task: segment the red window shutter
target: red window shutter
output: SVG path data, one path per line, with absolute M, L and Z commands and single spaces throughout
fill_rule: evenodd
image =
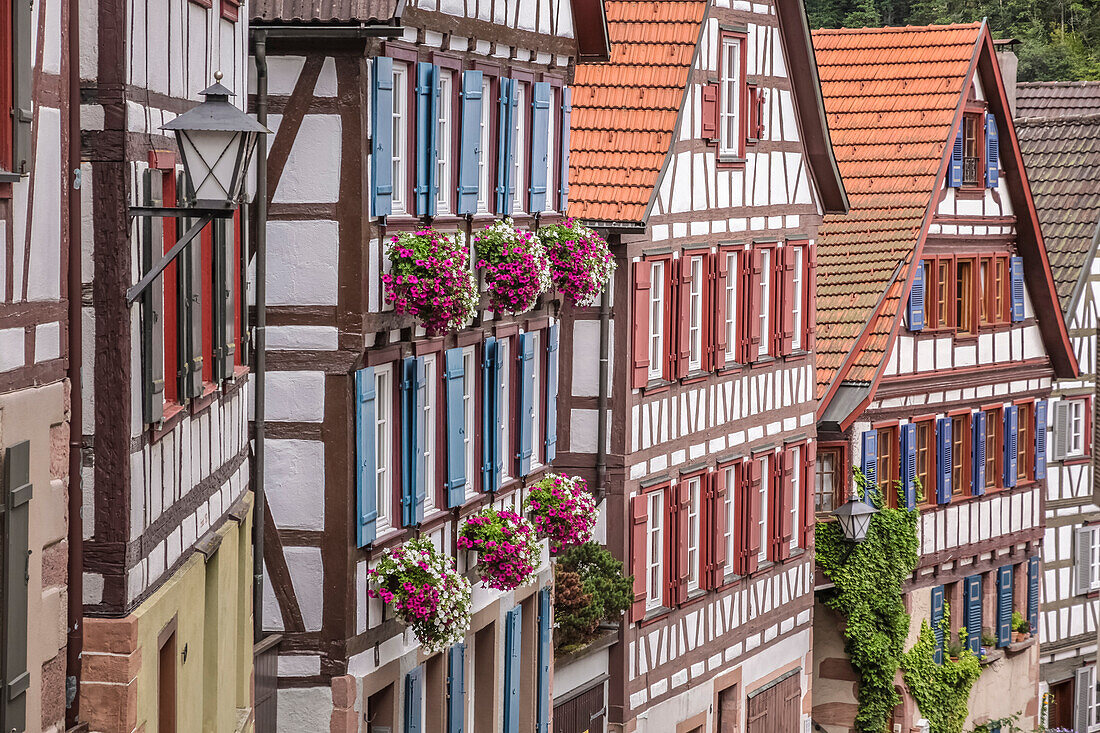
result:
M 687 601 L 687 588 L 689 572 L 688 541 L 688 525 L 690 494 L 687 481 L 681 480 L 670 493 L 676 497 L 675 504 L 675 525 L 677 533 L 675 573 L 671 574 L 676 590 L 675 596 L 677 605 Z
M 780 349 L 777 353 L 785 356 L 792 352 L 794 320 L 794 282 L 795 248 L 789 246 L 783 248 L 781 278 L 779 318 L 781 320 Z
M 804 299 L 805 307 L 803 318 L 805 333 L 803 341 L 803 348 L 810 353 L 815 353 L 816 307 L 816 246 L 808 245 L 805 249 L 806 274 L 804 280 L 806 290 Z
M 763 136 L 764 132 L 765 92 L 762 88 L 756 87 L 754 90 L 755 94 L 752 105 L 755 112 L 755 126 L 752 133 L 752 137 L 760 140 Z
M 754 572 L 757 568 L 760 540 L 758 525 L 762 507 L 760 501 L 761 466 L 759 460 L 750 460 L 743 463 L 746 474 L 742 482 L 745 489 L 745 496 L 743 518 L 742 570 L 741 574 L 746 575 Z
M 701 105 L 702 138 L 712 141 L 717 140 L 718 136 L 719 112 L 719 90 L 717 82 L 702 86 Z
M 714 540 L 710 543 L 710 564 L 711 578 L 709 587 L 716 588 L 721 585 L 725 574 L 725 561 L 727 550 L 725 531 L 727 521 L 725 503 L 727 491 L 732 489 L 726 485 L 726 472 L 722 467 L 710 475 L 712 488 L 709 535 Z
M 816 447 L 815 441 L 809 441 L 803 444 L 803 462 L 802 491 L 800 513 L 802 520 L 802 527 L 795 529 L 801 532 L 800 545 L 804 550 L 810 547 L 814 538 L 814 532 L 816 520 L 815 513 Z
M 786 248 L 777 248 L 773 249 L 771 278 L 772 312 L 769 321 L 771 332 L 771 356 L 779 356 L 786 353 L 783 348 L 785 290 L 784 285 L 784 269 Z
M 633 319 L 633 387 L 642 388 L 647 384 L 650 364 L 649 353 L 651 271 L 649 261 L 640 261 L 634 264 Z
M 760 109 L 757 102 L 759 90 L 756 84 L 747 84 L 746 88 L 747 110 L 746 108 L 747 120 L 747 138 L 754 140 L 758 139 L 759 117 Z
M 748 335 L 746 360 L 750 363 L 756 361 L 759 357 L 760 340 L 763 336 L 760 332 L 760 324 L 761 308 L 766 306 L 761 303 L 761 295 L 760 280 L 763 267 L 763 249 L 756 248 L 751 251 L 751 267 L 747 268 L 750 274 L 747 280 L 747 295 L 749 303 L 748 313 L 749 317 L 745 329 Z
M 784 554 L 784 558 L 789 557 L 790 544 L 795 531 L 801 532 L 801 528 L 795 528 L 792 524 L 792 509 L 796 506 L 795 502 L 801 501 L 801 497 L 793 495 L 796 475 L 800 478 L 803 467 L 797 463 L 794 446 L 788 446 L 783 449 L 782 474 L 782 493 L 783 497 L 782 508 L 783 512 L 780 518 L 781 535 Z
M 692 257 L 682 255 L 679 260 L 680 272 L 678 305 L 679 309 L 674 322 L 678 323 L 678 341 L 676 358 L 677 370 L 675 376 L 682 377 L 688 373 L 690 313 L 691 265 Z
M 713 328 L 714 337 L 710 340 L 714 344 L 711 369 L 721 368 L 725 364 L 727 348 L 735 349 L 737 344 L 727 344 L 726 337 L 726 295 L 727 279 L 731 276 L 736 277 L 737 273 L 729 274 L 728 269 L 727 252 L 719 251 L 713 255 L 714 261 L 711 271 L 714 275 L 713 279 L 712 298 L 713 308 L 709 309 L 714 313 Z
M 646 597 L 648 570 L 646 562 L 648 503 L 648 498 L 645 494 L 632 497 L 631 501 L 632 517 L 632 556 L 633 588 L 634 594 L 631 612 L 632 621 L 639 621 L 644 618 L 646 611 Z

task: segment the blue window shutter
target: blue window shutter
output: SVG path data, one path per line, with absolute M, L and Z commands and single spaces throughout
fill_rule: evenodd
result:
M 503 213 L 508 215 L 512 212 L 517 195 L 522 196 L 524 191 L 517 191 L 517 185 L 523 182 L 517 182 L 514 177 L 516 149 L 518 145 L 523 144 L 518 135 L 519 115 L 526 112 L 518 108 L 518 84 L 514 79 L 509 87 L 509 97 L 508 101 L 509 117 L 507 162 L 509 173 L 507 181 L 506 202 L 507 209 Z M 520 170 L 518 174 L 523 175 L 524 171 Z
M 931 625 L 934 635 L 935 641 L 934 660 L 936 664 L 942 664 L 943 660 L 944 642 L 944 633 L 941 625 L 944 617 L 944 586 L 940 585 L 932 588 L 931 597 Z
M 1017 483 L 1017 447 L 1018 425 L 1018 407 L 1010 406 L 1004 409 L 1004 437 L 1003 441 L 1004 453 L 1003 468 L 1004 472 L 1003 481 L 1005 487 L 1015 487 Z
M 559 373 L 558 369 L 559 349 L 559 325 L 554 323 L 547 330 L 547 360 L 546 383 L 546 401 L 545 414 L 546 420 L 545 461 L 548 465 L 556 458 L 557 426 L 557 408 Z
M 996 188 L 998 184 L 999 168 L 999 142 L 997 125 L 993 113 L 987 113 L 986 118 L 986 170 L 985 174 L 986 188 Z
M 392 126 L 393 108 L 393 86 L 394 82 L 392 60 L 387 57 L 375 57 L 374 62 L 374 72 L 371 89 L 371 131 L 373 143 L 370 159 L 371 191 L 371 208 L 373 216 L 389 216 L 392 212 L 393 176 L 392 164 L 393 152 Z
M 1007 646 L 1011 641 L 1011 619 L 1013 607 L 1013 585 L 1012 581 L 1013 569 L 1012 565 L 998 567 L 997 582 L 997 647 Z
M 917 262 L 917 264 L 908 304 L 907 319 L 910 331 L 920 331 L 924 329 L 925 313 L 925 289 L 923 260 Z
M 511 456 L 506 454 L 507 448 L 500 439 L 500 428 L 503 420 L 511 420 L 512 416 L 503 414 L 502 406 L 506 403 L 504 376 L 504 369 L 511 369 L 511 364 L 504 364 L 503 351 L 499 342 L 496 348 L 496 357 L 493 364 L 494 368 L 493 386 L 494 390 L 493 411 L 492 423 L 494 427 L 493 454 L 493 485 L 496 491 L 502 487 L 504 460 L 511 460 Z
M 401 525 L 407 527 L 417 525 L 422 518 L 417 516 L 417 454 L 419 454 L 416 428 L 417 402 L 419 384 L 416 379 L 416 357 L 406 357 L 401 364 L 400 389 L 401 421 L 400 446 L 401 466 Z M 423 503 L 418 506 L 422 511 Z
M 948 186 L 954 188 L 958 188 L 962 186 L 963 168 L 963 159 L 964 147 L 962 130 L 960 129 L 953 146 L 948 175 Z
M 564 87 L 562 93 L 562 110 L 560 144 L 561 148 L 560 154 L 561 166 L 559 173 L 560 186 L 559 191 L 559 211 L 566 212 L 568 203 L 568 193 L 571 109 L 571 91 L 570 87 Z
M 532 433 L 534 404 L 533 399 L 535 371 L 536 365 L 534 350 L 534 339 L 531 333 L 522 333 L 519 337 L 519 411 L 517 416 L 519 427 L 518 474 L 523 477 L 530 473 L 533 453 L 533 437 Z
M 865 481 L 864 501 L 869 504 L 873 503 L 871 497 L 876 490 L 877 480 L 877 430 L 865 430 L 861 436 L 861 445 L 862 449 L 861 468 Z
M 356 403 L 355 416 L 356 452 L 357 532 L 357 546 L 362 547 L 374 541 L 376 534 L 377 507 L 376 466 L 376 441 L 375 437 L 376 421 L 376 392 L 374 367 L 366 367 L 355 372 L 354 383 Z
M 438 160 L 443 151 L 450 148 L 445 141 L 439 139 L 439 106 L 441 102 L 440 72 L 438 66 L 431 65 L 431 88 L 429 94 L 428 148 L 429 154 L 428 185 L 428 215 L 433 216 L 437 215 L 439 185 L 442 183 L 438 180 Z
M 511 213 L 511 199 L 508 195 L 511 186 L 509 182 L 513 172 L 514 163 L 509 151 L 514 149 L 511 142 L 514 136 L 510 101 L 514 98 L 514 79 L 501 76 L 499 83 L 497 143 L 498 142 L 495 210 L 498 215 L 506 215 Z
M 482 97 L 483 71 L 479 70 L 465 70 L 462 78 L 459 159 L 459 179 L 457 195 L 457 214 L 476 214 L 479 183 L 478 166 L 481 156 L 488 152 L 480 150 L 480 129 L 483 105 L 485 101 Z
M 1035 451 L 1034 470 L 1034 479 L 1039 480 L 1046 478 L 1047 446 L 1047 416 L 1048 404 L 1046 400 L 1040 400 L 1035 403 L 1035 421 L 1034 432 L 1035 438 L 1034 447 Z
M 520 673 L 520 657 L 522 646 L 522 607 L 517 606 L 506 613 L 504 663 L 504 720 L 503 733 L 519 733 L 519 712 L 520 702 L 519 695 Z
M 465 421 L 463 397 L 464 379 L 464 370 L 463 349 L 453 348 L 445 351 L 445 386 L 447 450 L 447 499 L 449 508 L 459 507 L 464 503 L 466 479 L 465 448 Z
M 421 436 L 425 435 L 425 428 L 424 403 L 420 398 L 425 390 L 432 389 L 433 385 L 426 384 L 426 370 L 425 357 L 421 356 L 415 359 L 415 387 L 414 398 L 416 407 L 413 423 L 417 449 L 413 458 L 413 466 L 415 470 L 415 510 L 416 524 L 423 521 L 426 492 L 435 490 L 434 486 L 430 487 L 426 485 L 427 476 L 424 446 L 420 444 Z
M 499 357 L 497 339 L 488 336 L 483 343 L 483 357 L 481 367 L 482 393 L 482 416 L 481 490 L 490 492 L 497 490 L 494 480 L 494 460 L 499 434 L 497 427 L 495 402 L 497 397 L 494 381 L 496 374 L 495 362 Z
M 538 702 L 536 725 L 536 733 L 548 733 L 550 724 L 551 709 L 550 692 L 550 668 L 553 657 L 551 613 L 552 615 L 551 588 L 544 588 L 539 591 L 538 604 L 538 665 L 537 674 Z
M 408 672 L 405 677 L 404 724 L 404 733 L 423 733 L 424 729 L 421 715 L 423 704 L 423 682 L 422 667 L 416 667 Z
M 1028 561 L 1028 582 L 1027 613 L 1031 634 L 1038 636 L 1039 592 L 1039 556 L 1031 556 Z
M 950 418 L 939 418 L 936 423 L 937 427 L 937 503 L 946 504 L 950 502 L 952 493 L 952 427 Z
M 901 426 L 900 441 L 901 445 L 902 475 L 905 505 L 907 509 L 914 509 L 916 505 L 916 454 L 917 450 L 916 431 L 916 426 L 912 423 Z
M 986 443 L 987 429 L 985 412 L 980 410 L 972 413 L 972 438 L 971 442 L 972 462 L 972 494 L 976 496 L 984 495 L 984 489 L 986 481 Z
M 1024 320 L 1024 293 L 1023 270 L 1023 261 L 1021 257 L 1010 257 L 1010 264 L 1011 294 L 1011 322 L 1019 322 Z
M 535 82 L 532 87 L 532 96 L 531 153 L 530 158 L 531 182 L 529 202 L 529 212 L 543 212 L 547 207 L 547 158 L 550 152 L 548 148 L 548 131 L 550 116 L 551 91 L 549 82 Z
M 436 117 L 433 113 L 435 105 L 436 93 L 437 67 L 427 62 L 417 62 L 416 100 L 415 108 L 416 120 L 416 136 L 414 142 L 416 153 L 415 204 L 415 213 L 420 216 L 432 214 L 431 207 L 435 199 L 431 194 L 431 187 L 435 169 L 435 145 Z
M 971 652 L 980 655 L 982 620 L 982 598 L 981 575 L 971 575 L 966 578 L 964 587 L 965 625 L 968 634 L 967 645 Z
M 464 733 L 464 719 L 465 685 L 464 681 L 465 663 L 464 655 L 465 651 L 465 644 L 459 643 L 452 646 L 449 651 L 448 662 L 447 697 L 448 725 L 448 733 Z

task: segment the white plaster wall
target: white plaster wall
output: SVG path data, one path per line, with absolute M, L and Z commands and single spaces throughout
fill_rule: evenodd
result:
M 337 222 L 324 220 L 306 221 L 276 221 L 268 223 L 268 305 L 336 305 L 338 277 L 338 243 L 339 227 Z
M 324 530 L 324 444 L 320 441 L 285 439 L 268 439 L 265 444 L 265 482 L 269 506 L 276 525 L 282 529 Z

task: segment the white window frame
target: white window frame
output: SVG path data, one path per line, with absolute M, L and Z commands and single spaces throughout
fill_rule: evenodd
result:
M 835 488 L 834 481 L 836 468 L 833 464 L 837 455 L 831 451 L 821 451 L 817 453 L 815 464 L 815 512 L 832 511 L 837 507 L 831 507 L 826 510 L 820 509 L 817 504 L 817 498 L 819 494 L 825 494 L 831 497 L 835 497 Z M 830 464 L 828 467 L 824 466 L 827 460 Z
M 687 586 L 689 593 L 699 589 L 701 577 L 701 521 L 702 483 L 702 477 L 697 476 L 687 480 L 688 499 L 687 534 L 687 546 L 688 568 Z
M 502 338 L 497 341 L 497 355 L 503 365 L 501 372 L 502 386 L 500 392 L 502 399 L 499 412 L 500 420 L 498 427 L 502 458 L 501 483 L 505 483 L 511 479 L 510 469 L 512 458 L 510 424 L 512 392 L 511 394 L 512 383 L 511 338 Z
M 762 357 L 770 355 L 771 348 L 772 286 L 772 264 L 773 252 L 771 248 L 762 248 L 762 263 L 760 279 L 756 285 L 759 291 L 760 305 L 759 321 L 757 325 L 759 332 L 759 340 L 758 355 Z
M 759 485 L 760 501 L 760 515 L 758 520 L 759 544 L 758 561 L 766 561 L 768 556 L 768 501 L 772 478 L 771 463 L 773 459 L 772 454 L 765 454 L 758 457 L 761 473 Z
M 802 486 L 801 464 L 803 446 L 799 444 L 791 447 L 791 455 L 794 460 L 794 466 L 791 472 L 791 493 L 792 499 L 790 511 L 791 515 L 791 525 L 792 531 L 790 543 L 790 549 L 797 550 L 800 546 L 800 536 L 799 523 L 801 509 L 800 505 Z
M 739 351 L 739 344 L 738 323 L 740 311 L 739 296 L 741 251 L 736 250 L 725 252 L 727 273 L 725 287 L 725 309 L 726 363 L 736 362 Z
M 527 207 L 527 188 L 524 174 L 528 148 L 527 143 L 527 90 L 528 84 L 521 82 L 516 82 L 515 89 L 517 104 L 516 108 L 517 114 L 513 180 L 515 181 L 512 214 L 525 214 Z
M 437 215 L 450 214 L 451 184 L 451 164 L 453 156 L 452 135 L 452 98 L 453 74 L 450 69 L 439 69 L 439 97 L 437 107 L 438 112 L 436 121 L 437 129 L 438 154 L 436 163 L 437 167 L 437 182 L 438 186 L 436 199 Z
M 532 423 L 531 427 L 532 445 L 532 453 L 531 464 L 532 470 L 542 465 L 543 449 L 543 428 L 542 424 L 543 406 L 543 383 L 542 366 L 544 357 L 542 345 L 543 341 L 541 331 L 532 331 L 531 336 L 535 357 L 533 367 L 534 374 L 532 396 Z
M 408 68 L 405 63 L 394 61 L 393 66 L 393 86 L 391 170 L 392 182 L 392 212 L 397 214 L 406 212 L 407 168 L 408 155 L 407 150 L 408 79 Z
M 465 489 L 465 498 L 470 499 L 474 494 L 474 476 L 477 466 L 474 437 L 476 428 L 476 386 L 480 372 L 474 357 L 474 346 L 468 346 L 463 349 L 463 385 L 464 455 L 466 484 Z
M 665 359 L 664 350 L 664 325 L 666 266 L 666 261 L 658 260 L 651 263 L 651 278 L 649 312 L 650 331 L 649 336 L 649 379 L 662 379 L 664 374 L 664 363 Z
M 733 36 L 722 36 L 720 48 L 720 84 L 719 139 L 719 155 L 725 157 L 740 157 L 742 153 L 743 138 L 742 79 L 741 47 L 742 38 Z
M 420 396 L 419 403 L 423 412 L 423 431 L 419 438 L 420 449 L 423 455 L 425 496 L 424 512 L 425 516 L 436 508 L 436 462 L 437 458 L 436 447 L 437 420 L 436 357 L 433 353 L 424 357 L 424 382 L 419 386 Z
M 393 416 L 392 369 L 390 365 L 375 367 L 375 492 L 378 534 L 394 526 L 392 511 L 393 475 L 393 439 L 394 421 Z
M 482 101 L 479 131 L 478 180 L 477 213 L 489 213 L 490 179 L 489 150 L 491 127 L 491 115 L 496 108 L 495 105 L 490 104 L 492 85 L 492 79 L 483 75 L 482 86 Z
M 702 357 L 703 345 L 702 340 L 704 280 L 703 273 L 703 257 L 698 255 L 691 257 L 689 264 L 691 276 L 689 291 L 688 358 L 688 367 L 690 373 L 702 369 Z
M 793 313 L 793 327 L 791 339 L 791 351 L 803 350 L 804 315 L 804 290 L 805 268 L 806 248 L 800 245 L 792 247 L 795 259 L 793 270 L 792 288 L 793 290 L 790 301 Z
M 725 552 L 726 573 L 729 574 L 736 565 L 736 549 L 735 544 L 737 523 L 735 493 L 737 489 L 735 482 L 736 473 L 734 465 L 724 467 L 726 489 L 724 498 L 726 525 L 724 529 L 726 553 Z
M 1068 433 L 1066 437 L 1066 458 L 1072 458 L 1083 457 L 1086 453 L 1086 439 L 1087 401 L 1083 399 L 1066 399 L 1066 404 L 1069 411 L 1068 418 Z
M 655 491 L 647 494 L 646 558 L 646 611 L 663 606 L 664 584 L 664 528 L 663 524 L 664 508 L 664 491 Z

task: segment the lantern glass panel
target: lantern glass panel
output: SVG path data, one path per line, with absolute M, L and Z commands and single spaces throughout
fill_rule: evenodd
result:
M 177 136 L 179 147 L 191 186 L 190 194 L 196 204 L 210 206 L 229 205 L 236 202 L 240 195 L 244 168 L 247 164 L 256 140 L 255 133 L 219 130 L 179 130 Z

